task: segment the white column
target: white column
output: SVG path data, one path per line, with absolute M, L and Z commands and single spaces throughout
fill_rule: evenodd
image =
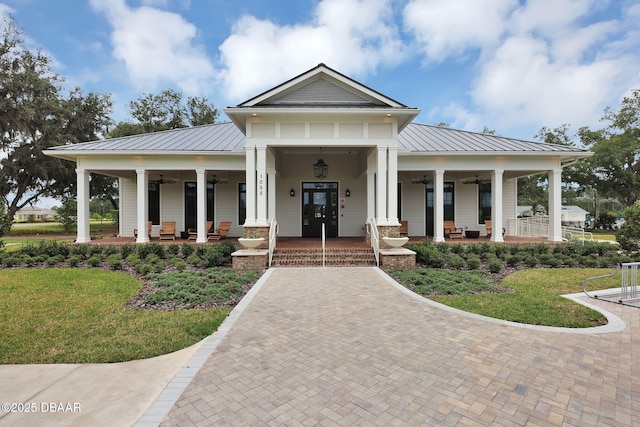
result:
M 90 173 L 83 169 L 76 169 L 77 177 L 77 236 L 76 243 L 84 243 L 91 242 L 89 220 L 90 216 L 89 212 L 90 190 L 90 180 L 89 182 Z
M 549 241 L 558 242 L 562 241 L 561 207 L 562 206 L 561 191 L 561 177 L 562 169 L 559 168 L 548 171 L 549 189 Z
M 377 186 L 376 192 L 377 204 L 377 217 L 376 222 L 380 225 L 387 225 L 387 151 L 387 147 L 378 147 L 377 154 L 377 178 L 376 182 Z
M 444 170 L 436 170 L 434 173 L 434 236 L 433 241 L 437 243 L 445 241 L 444 234 Z
M 367 173 L 367 220 L 377 218 L 376 213 L 375 205 L 376 199 L 376 192 L 375 185 L 376 171 L 368 169 L 366 173 Z
M 137 179 L 137 226 L 138 234 L 136 243 L 147 243 L 150 241 L 147 229 L 148 217 L 148 172 L 144 169 L 136 169 Z
M 267 224 L 267 185 L 266 162 L 266 147 L 256 147 L 256 158 L 257 162 L 256 166 L 257 178 L 257 213 L 256 222 L 259 224 Z
M 118 209 L 118 213 L 119 219 L 118 217 L 119 231 L 119 237 L 124 236 L 123 219 L 124 218 L 123 213 L 123 212 L 122 208 Z M 121 201 L 124 199 L 123 182 L 123 178 L 118 178 L 118 200 Z
M 197 236 L 196 243 L 205 243 L 207 240 L 206 219 L 207 219 L 206 213 L 207 203 L 207 192 L 206 171 L 202 169 L 196 170 L 197 182 L 197 216 L 196 220 Z
M 400 225 L 398 215 L 397 205 L 398 193 L 397 189 L 398 187 L 397 151 L 397 147 L 389 147 L 388 150 L 388 221 L 390 225 Z
M 268 182 L 267 180 L 268 210 L 267 215 L 269 223 L 270 221 L 276 218 L 276 170 L 272 168 L 268 168 L 267 170 Z
M 491 187 L 491 215 L 492 229 L 491 242 L 504 242 L 502 233 L 503 227 L 503 170 L 492 170 Z
M 245 225 L 251 224 L 255 224 L 256 220 L 256 180 L 255 157 L 255 149 L 252 147 L 246 147 L 246 158 L 245 162 L 246 166 L 246 216 Z

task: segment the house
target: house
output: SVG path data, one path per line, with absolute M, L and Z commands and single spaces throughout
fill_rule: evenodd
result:
M 589 212 L 576 205 L 568 205 L 562 207 L 561 214 L 561 220 L 564 225 L 579 227 L 584 227 Z
M 45 221 L 54 219 L 57 214 L 55 211 L 47 208 L 43 208 L 36 206 L 25 206 L 17 211 L 14 216 L 14 220 L 19 221 L 29 221 L 33 220 L 38 221 Z
M 401 220 L 407 221 L 409 236 L 430 236 L 436 242 L 444 242 L 443 221 L 452 220 L 459 227 L 485 234 L 485 220 L 492 220 L 494 230 L 505 228 L 507 235 L 516 233 L 517 178 L 541 172 L 549 173 L 550 241 L 561 241 L 561 172 L 564 165 L 592 154 L 582 149 L 413 123 L 420 110 L 407 106 L 322 64 L 225 111 L 231 122 L 63 146 L 47 150 L 47 154 L 76 162 L 78 184 L 78 242 L 89 242 L 89 175 L 96 172 L 119 179 L 120 199 L 120 236 L 133 236 L 136 228 L 138 243 L 148 242 L 147 221 L 152 221 L 151 235 L 156 236 L 163 221 L 176 221 L 177 233 L 197 227 L 197 242 L 206 242 L 205 221 L 232 221 L 229 237 L 249 234 L 265 236 L 276 222 L 280 236 L 320 238 L 323 223 L 327 237 L 368 236 L 368 227 L 375 225 L 381 235 L 397 234 Z M 503 242 L 503 233 L 492 233 L 491 241 Z

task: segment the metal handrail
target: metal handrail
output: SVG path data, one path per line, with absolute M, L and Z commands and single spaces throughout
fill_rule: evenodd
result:
M 379 266 L 379 235 L 375 219 L 369 219 L 367 223 L 369 227 L 370 241 L 374 254 L 376 262 L 376 266 Z
M 325 223 L 322 223 L 322 233 L 321 237 L 322 241 L 322 265 L 324 268 L 325 264 L 325 253 L 326 249 L 325 244 L 326 239 L 325 230 Z
M 278 233 L 278 223 L 274 217 L 271 221 L 269 232 L 269 267 L 271 267 L 273 255 L 276 247 L 276 237 Z

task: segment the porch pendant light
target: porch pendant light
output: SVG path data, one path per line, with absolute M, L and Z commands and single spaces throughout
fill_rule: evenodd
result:
M 323 179 L 327 177 L 328 175 L 328 169 L 329 165 L 326 164 L 323 160 L 324 159 L 318 159 L 318 161 L 313 165 L 314 171 L 314 176 L 319 179 Z

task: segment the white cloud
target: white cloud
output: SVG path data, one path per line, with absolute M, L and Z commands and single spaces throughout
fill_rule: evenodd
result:
M 455 58 L 468 58 L 471 52 L 478 50 L 482 53 L 473 59 L 477 74 L 469 91 L 474 104 L 463 107 L 455 103 L 437 110 L 447 117 L 451 117 L 466 128 L 477 125 L 479 116 L 499 129 L 525 125 L 554 126 L 564 123 L 579 125 L 596 125 L 606 105 L 617 102 L 616 97 L 625 92 L 640 80 L 638 73 L 640 62 L 637 53 L 640 42 L 636 23 L 640 8 L 633 4 L 624 15 L 624 21 L 594 19 L 599 8 L 609 5 L 595 0 L 541 0 L 521 2 L 506 0 L 484 0 L 469 3 L 463 0 L 410 0 L 404 11 L 405 26 L 414 36 L 425 63 Z
M 606 60 L 583 64 L 551 61 L 548 46 L 544 41 L 526 36 L 515 36 L 509 38 L 495 53 L 494 58 L 484 65 L 472 94 L 475 101 L 486 113 L 496 116 L 500 125 L 516 125 L 526 123 L 540 123 L 552 126 L 563 123 L 572 123 L 583 124 L 585 120 L 594 121 L 602 112 L 602 101 L 613 91 L 612 79 L 616 74 L 620 64 L 612 60 Z
M 518 4 L 517 0 L 410 0 L 404 9 L 404 23 L 406 28 L 415 38 L 418 50 L 424 53 L 426 62 L 440 62 L 451 57 L 464 56 L 469 49 L 482 49 L 496 45 L 505 29 L 506 15 Z
M 97 10 L 105 13 L 114 30 L 111 37 L 114 51 L 113 55 L 124 63 L 130 79 L 135 86 L 144 90 L 155 90 L 160 85 L 174 84 L 189 95 L 201 94 L 210 83 L 214 75 L 214 67 L 203 48 L 196 43 L 197 35 L 197 28 L 177 14 L 148 7 L 131 8 L 127 6 L 124 0 L 91 0 L 92 6 Z
M 374 72 L 380 65 L 396 65 L 405 58 L 405 50 L 393 20 L 390 0 L 323 0 L 317 5 L 312 22 L 296 25 L 282 26 L 267 20 L 261 20 L 246 14 L 233 26 L 232 33 L 220 46 L 223 67 L 222 84 L 228 98 L 237 102 L 281 82 L 322 62 L 347 74 L 356 76 Z

